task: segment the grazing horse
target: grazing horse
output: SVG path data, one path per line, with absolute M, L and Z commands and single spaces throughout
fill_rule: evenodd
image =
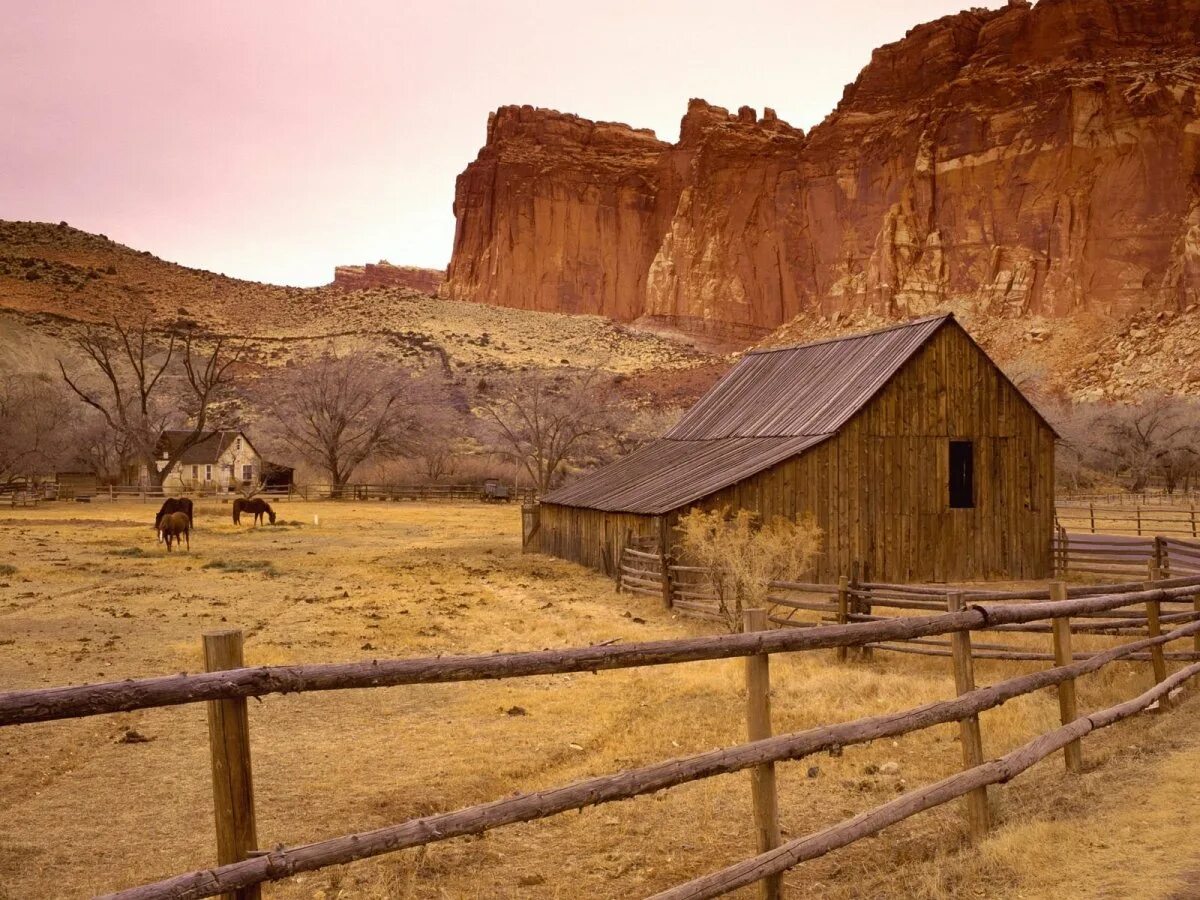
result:
M 160 526 L 160 531 L 167 548 L 167 552 L 171 552 L 172 542 L 178 543 L 182 541 L 186 541 L 187 548 L 190 552 L 190 534 L 191 524 L 186 512 L 172 512 L 163 517 Z
M 188 520 L 189 528 L 194 525 L 193 512 L 193 503 L 191 499 L 185 498 L 167 498 L 156 515 L 155 524 L 156 531 L 161 532 L 161 523 L 164 517 L 172 513 L 181 512 L 186 514 Z
M 260 498 L 247 499 L 239 498 L 234 500 L 232 510 L 233 524 L 240 524 L 241 512 L 247 512 L 253 514 L 255 526 L 261 524 L 264 513 L 269 517 L 270 524 L 274 525 L 276 520 L 276 514 L 268 503 Z

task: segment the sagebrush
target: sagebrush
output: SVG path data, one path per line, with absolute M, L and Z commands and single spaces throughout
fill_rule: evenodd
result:
M 756 514 L 744 509 L 731 513 L 727 507 L 707 512 L 697 509 L 682 517 L 677 527 L 683 553 L 689 563 L 704 569 L 713 586 L 721 615 L 727 628 L 732 632 L 741 631 L 743 609 L 765 605 L 771 581 L 796 579 L 808 569 L 821 548 L 823 533 L 810 516 L 798 521 L 779 517 L 764 521 Z

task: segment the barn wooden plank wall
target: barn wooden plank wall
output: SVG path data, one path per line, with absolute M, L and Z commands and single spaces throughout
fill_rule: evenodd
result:
M 805 578 L 828 581 L 862 563 L 869 577 L 889 581 L 964 581 L 990 578 L 1041 579 L 1052 574 L 1051 544 L 1054 526 L 1054 434 L 1003 375 L 960 328 L 944 326 L 907 362 L 877 397 L 830 439 L 806 452 L 703 499 L 694 506 L 754 509 L 766 518 L 811 516 L 825 533 L 825 552 Z M 539 550 L 609 572 L 623 535 L 654 536 L 659 533 L 658 517 L 543 504 Z M 952 438 L 974 441 L 975 508 L 950 509 L 948 443 Z M 666 514 L 671 529 L 684 509 Z

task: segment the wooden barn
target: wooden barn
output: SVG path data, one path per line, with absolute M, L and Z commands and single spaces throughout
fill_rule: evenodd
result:
M 672 543 L 676 521 L 693 508 L 747 508 L 766 518 L 812 516 L 824 532 L 825 548 L 809 577 L 826 581 L 857 566 L 869 579 L 902 582 L 1050 577 L 1054 508 L 1054 429 L 951 315 L 922 318 L 883 330 L 803 345 L 749 352 L 662 438 L 544 497 L 527 528 L 527 547 L 609 572 L 623 545 L 636 537 Z

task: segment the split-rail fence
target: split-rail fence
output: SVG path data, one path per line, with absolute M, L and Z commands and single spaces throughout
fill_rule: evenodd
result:
M 1061 749 L 1068 771 L 1081 770 L 1083 737 L 1151 708 L 1166 712 L 1177 689 L 1200 672 L 1200 661 L 1169 673 L 1166 645 L 1186 638 L 1200 652 L 1200 577 L 1122 586 L 1101 593 L 1057 582 L 1020 598 L 950 592 L 942 609 L 928 609 L 907 597 L 886 598 L 911 614 L 876 618 L 874 612 L 852 612 L 853 591 L 870 590 L 877 606 L 892 586 L 839 584 L 837 604 L 845 621 L 803 628 L 768 628 L 766 610 L 745 610 L 745 633 L 503 654 L 366 661 L 341 664 L 245 667 L 240 631 L 215 632 L 203 636 L 207 672 L 89 685 L 0 693 L 0 727 L 191 703 L 207 702 L 217 833 L 217 865 L 107 895 L 122 900 L 162 900 L 222 895 L 239 900 L 257 897 L 260 884 L 312 870 L 667 789 L 688 782 L 740 771 L 750 771 L 757 853 L 746 860 L 657 894 L 659 900 L 716 897 L 757 881 L 763 898 L 779 897 L 781 875 L 790 868 L 871 835 L 927 809 L 964 797 L 971 838 L 982 839 L 991 824 L 986 788 L 1006 782 Z M 746 660 L 748 743 L 674 759 L 301 846 L 265 849 L 256 831 L 247 698 L 279 693 L 378 688 L 595 671 L 741 657 Z M 771 733 L 769 658 L 774 653 L 880 648 L 938 637 L 948 639 L 956 696 L 913 708 L 781 735 Z M 778 824 L 774 764 L 957 721 L 964 755 L 963 771 L 813 834 L 783 841 Z M 999 758 L 987 760 L 978 715 L 1014 698 L 1055 686 L 1063 724 Z M 980 688 L 974 681 L 974 635 L 1037 625 L 1054 664 Z M 1075 679 L 1131 659 L 1149 665 L 1154 687 L 1122 704 L 1080 715 L 1075 698 Z M 1135 639 L 1081 657 L 1071 652 L 1072 635 L 1101 618 L 1134 621 Z

